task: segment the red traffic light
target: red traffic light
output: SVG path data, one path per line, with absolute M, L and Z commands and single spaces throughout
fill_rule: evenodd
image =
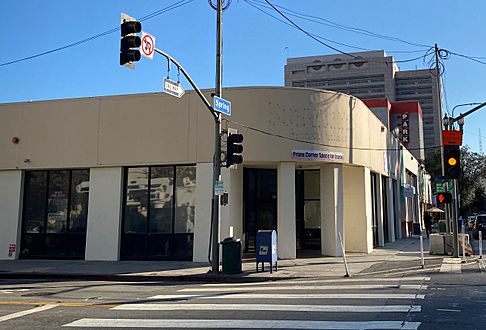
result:
M 452 199 L 452 197 L 451 193 L 440 193 L 437 195 L 437 199 L 439 203 L 451 203 Z

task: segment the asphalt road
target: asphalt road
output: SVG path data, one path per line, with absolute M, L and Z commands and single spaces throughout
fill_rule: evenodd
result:
M 185 282 L 141 282 L 133 283 L 80 281 L 10 280 L 0 280 L 0 329 L 106 328 L 195 328 L 258 329 L 269 328 L 308 329 L 486 329 L 486 273 L 482 272 L 476 259 L 469 258 L 468 263 L 449 267 L 437 261 L 429 264 L 425 270 L 413 265 L 382 264 L 350 278 L 321 278 L 258 283 L 209 284 Z

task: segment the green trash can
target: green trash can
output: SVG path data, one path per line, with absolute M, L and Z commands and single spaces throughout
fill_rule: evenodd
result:
M 230 274 L 237 274 L 242 272 L 242 259 L 241 255 L 242 245 L 240 240 L 232 237 L 229 237 L 224 239 L 221 243 L 222 247 L 222 269 L 223 273 Z
M 438 224 L 438 228 L 440 233 L 446 233 L 446 221 L 444 220 L 439 220 Z

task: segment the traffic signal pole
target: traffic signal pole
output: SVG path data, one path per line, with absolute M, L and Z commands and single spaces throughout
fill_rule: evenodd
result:
M 219 243 L 218 239 L 219 225 L 219 197 L 215 191 L 215 182 L 219 181 L 221 172 L 221 141 L 220 137 L 221 123 L 221 119 L 220 114 L 216 113 L 216 112 L 204 95 L 196 85 L 192 79 L 182 66 L 168 54 L 154 47 L 155 52 L 167 58 L 167 60 L 173 63 L 183 74 L 202 100 L 215 120 L 215 149 L 213 159 L 213 175 L 212 198 L 211 221 L 211 273 L 219 273 Z M 221 76 L 219 79 L 219 95 L 221 95 Z
M 215 150 L 213 164 L 212 201 L 211 224 L 211 273 L 219 274 L 219 216 L 220 210 L 219 195 L 216 195 L 215 188 L 216 182 L 220 180 L 221 172 L 221 115 L 216 113 L 215 124 Z M 222 19 L 223 7 L 222 0 L 217 0 L 217 5 L 216 9 L 217 13 L 216 40 L 216 68 L 215 95 L 218 97 L 222 97 Z

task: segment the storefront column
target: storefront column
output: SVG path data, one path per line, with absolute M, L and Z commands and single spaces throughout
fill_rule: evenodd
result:
M 194 225 L 194 235 L 193 258 L 193 262 L 208 262 L 208 255 L 210 238 L 211 216 L 212 184 L 213 167 L 212 163 L 198 163 L 196 167 L 196 201 Z
M 390 242 L 394 242 L 395 240 L 395 220 L 394 222 L 395 216 L 394 203 L 395 193 L 393 190 L 393 181 L 391 178 L 387 178 L 387 192 L 388 210 L 387 208 L 388 215 L 389 231 L 388 236 L 390 240 Z
M 375 187 L 376 187 L 377 208 L 376 212 L 378 228 L 378 242 L 377 242 L 380 247 L 384 246 L 384 223 L 383 212 L 387 212 L 387 211 L 383 209 L 383 196 L 382 179 L 382 175 L 377 173 L 375 177 L 376 179 Z
M 281 162 L 278 167 L 277 196 L 277 230 L 278 252 L 278 257 L 284 259 L 296 259 L 296 232 L 295 185 L 295 163 L 289 162 Z
M 322 255 L 333 256 L 341 256 L 342 254 L 338 233 L 340 233 L 343 240 L 345 240 L 344 233 L 343 190 L 343 166 L 340 164 L 327 164 L 320 167 L 320 181 L 321 213 L 321 237 Z
M 23 186 L 22 171 L 18 170 L 13 170 L 11 171 L 0 171 L 0 221 L 1 225 L 0 238 L 0 260 L 9 260 L 18 259 L 20 244 L 22 204 Z M 15 252 L 9 253 L 11 244 L 15 245 Z
M 123 168 L 119 167 L 112 167 L 108 168 L 90 168 L 90 182 L 88 212 L 85 260 L 119 260 L 121 229 L 123 185 Z
M 344 226 L 345 232 L 345 250 L 348 252 L 353 252 L 370 253 L 373 248 L 372 225 L 370 169 L 363 167 L 358 167 L 346 166 L 344 169 L 344 216 L 345 222 Z

